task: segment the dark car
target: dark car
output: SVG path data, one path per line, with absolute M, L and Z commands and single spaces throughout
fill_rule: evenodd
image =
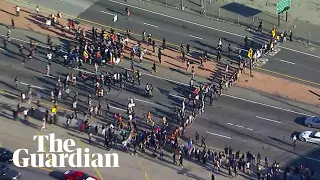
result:
M 13 152 L 9 150 L 2 147 L 0 147 L 0 162 L 11 163 L 12 161 L 13 156 Z
M 19 180 L 21 177 L 21 173 L 16 170 L 12 169 L 8 166 L 8 164 L 0 162 L 0 180 Z

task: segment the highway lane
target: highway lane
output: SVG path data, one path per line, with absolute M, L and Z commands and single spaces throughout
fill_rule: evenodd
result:
M 289 51 L 285 49 L 281 49 L 281 51 L 274 56 L 270 56 L 266 58 L 270 61 L 268 61 L 263 67 L 263 68 L 277 72 L 281 72 L 281 73 L 301 79 L 307 80 L 315 83 L 317 84 L 312 84 L 318 86 L 320 85 L 320 80 L 317 78 L 320 74 L 320 72 L 318 68 L 320 64 L 320 59 L 315 57 L 311 57 L 307 55 L 295 52 Z
M 196 25 L 187 23 L 188 28 L 182 28 L 186 23 L 179 20 L 169 18 L 165 18 L 165 22 L 163 16 L 158 15 L 131 7 L 132 15 L 129 20 L 123 18 L 123 22 L 121 19 L 116 23 L 117 27 L 121 27 L 124 29 L 128 28 L 134 30 L 137 32 L 141 32 L 147 28 L 146 32 L 150 31 L 158 38 L 166 37 L 168 41 L 178 44 L 182 42 L 186 43 L 190 43 L 193 48 L 198 49 L 202 49 L 215 54 L 215 49 L 219 38 L 226 37 L 228 38 L 223 38 L 224 50 L 226 51 L 227 44 L 230 43 L 233 48 L 244 48 L 244 40 L 240 37 L 231 35 L 227 36 L 222 32 L 216 31 Z M 281 48 L 281 51 L 273 57 L 268 57 L 271 61 L 265 64 L 263 68 L 302 79 L 318 83 L 320 82 L 316 77 L 319 72 L 315 67 L 320 66 L 319 58 L 300 53 L 299 52 Z M 110 2 L 103 4 L 94 5 L 81 15 L 80 18 L 87 19 L 100 22 L 98 17 L 102 7 L 101 5 L 105 5 L 106 9 L 112 12 L 122 12 L 125 7 L 121 4 Z M 267 39 L 265 38 L 259 39 L 260 33 L 250 35 L 251 39 L 249 47 L 261 47 L 255 44 L 257 41 L 260 45 Z M 157 26 L 157 28 L 143 25 L 143 21 Z M 105 19 L 103 15 L 104 22 L 109 18 Z M 107 22 L 107 24 L 111 24 L 111 22 Z M 233 59 L 237 59 L 236 55 Z M 94 16 L 90 15 L 94 14 Z
M 140 35 L 143 30 L 150 32 L 151 31 L 154 36 L 160 39 L 165 36 L 174 43 L 177 44 L 189 42 L 196 49 L 203 49 L 215 53 L 214 47 L 216 46 L 219 37 L 229 37 L 224 39 L 224 44 L 231 43 L 233 47 L 241 47 L 243 44 L 243 37 L 236 33 L 229 33 L 228 29 L 232 27 L 229 24 L 227 28 L 225 28 L 223 23 L 212 23 L 222 27 L 217 27 L 218 29 L 208 26 L 190 22 L 182 21 L 186 18 L 178 17 L 177 18 L 169 16 L 167 18 L 160 13 L 154 13 L 155 10 L 161 12 L 161 8 L 156 8 L 156 10 L 141 9 L 134 6 L 129 5 L 133 15 L 128 20 L 123 16 L 124 14 L 125 4 L 121 2 L 111 1 L 99 1 L 93 5 L 80 15 L 81 18 L 86 19 L 103 24 L 113 25 L 117 28 L 127 29 L 128 28 Z M 312 52 L 301 50 L 302 51 L 294 50 L 298 45 L 293 46 L 294 49 L 288 48 L 284 44 L 283 49 L 290 50 L 285 55 L 286 58 L 276 58 L 283 60 L 278 63 L 274 62 L 266 64 L 265 69 L 302 79 L 312 81 L 316 80 L 314 75 L 308 70 L 313 68 L 313 66 L 306 62 L 305 66 L 296 66 L 297 70 L 294 68 L 287 68 L 287 63 L 282 63 L 292 58 L 291 54 L 299 54 L 298 56 L 303 55 L 305 59 L 317 59 L 320 57 L 314 57 L 312 54 L 317 51 Z M 251 33 L 247 35 L 253 39 L 250 46 L 254 46 L 255 42 L 262 43 L 267 37 L 264 36 L 261 40 L 261 34 Z M 113 23 L 113 14 L 119 14 L 119 22 Z M 44 7 L 55 8 L 61 10 L 58 4 L 65 5 L 64 3 L 59 2 L 53 7 L 48 5 Z M 184 24 L 188 24 L 188 28 L 181 28 Z M 46 5 L 45 1 L 40 4 Z M 237 59 L 235 54 L 232 58 Z M 71 9 L 75 7 L 70 4 Z M 107 12 L 102 14 L 101 11 Z M 293 45 L 289 43 L 289 47 Z M 287 76 L 286 78 L 293 79 Z M 196 36 L 192 34 L 197 33 Z M 191 34 L 194 37 L 190 37 Z
M 57 138 L 64 140 L 67 139 L 72 139 L 76 140 L 76 146 L 82 148 L 89 148 L 91 153 L 98 153 L 102 154 L 109 153 L 119 153 L 119 163 L 121 170 L 114 168 L 97 168 L 97 170 L 104 179 L 115 179 L 119 180 L 132 179 L 159 179 L 159 177 L 167 179 L 174 178 L 174 179 L 189 180 L 190 178 L 186 176 L 186 177 L 176 173 L 181 168 L 171 163 L 171 159 L 166 156 L 164 161 L 163 160 L 146 155 L 147 156 L 133 156 L 127 152 L 123 152 L 120 147 L 107 152 L 101 145 L 102 143 L 100 138 L 93 138 L 93 143 L 88 143 L 87 136 L 81 136 L 78 132 L 68 131 L 56 126 L 48 126 L 47 131 L 40 134 L 48 134 L 54 132 Z M 4 138 L 3 144 L 7 147 L 14 150 L 14 149 L 24 147 L 30 149 L 36 147 L 36 144 L 32 144 L 29 139 L 34 135 L 34 129 L 29 130 L 27 127 L 22 125 L 17 122 L 13 122 L 8 119 L 1 118 L 2 122 L 2 128 L 7 127 L 6 129 L 0 131 L 0 140 Z M 186 166 L 195 176 L 207 175 L 207 171 L 202 169 L 199 165 L 189 162 L 185 162 Z M 54 169 L 54 173 L 48 171 L 38 175 L 45 180 L 50 178 L 49 174 L 57 178 L 54 179 L 64 179 L 59 177 L 63 171 L 71 168 L 69 167 L 64 168 Z M 100 178 L 94 168 L 72 168 L 73 169 L 83 171 Z M 11 137 L 6 134 L 13 134 L 8 127 L 15 127 L 19 132 L 23 132 L 24 136 L 20 137 L 19 136 Z M 13 139 L 12 143 L 8 144 L 11 139 Z M 33 174 L 34 178 L 38 174 Z M 189 169 L 191 166 L 193 170 Z M 26 179 L 32 179 L 31 177 Z
M 102 24 L 113 24 L 115 28 L 125 29 L 129 29 L 139 35 L 138 39 L 141 40 L 141 35 L 144 30 L 148 33 L 151 33 L 153 37 L 162 40 L 162 38 L 166 38 L 168 43 L 169 42 L 179 45 L 182 43 L 186 44 L 190 43 L 191 47 L 200 50 L 205 50 L 213 54 L 216 54 L 215 48 L 219 37 L 205 37 L 198 33 L 192 32 L 187 28 L 177 27 L 181 25 L 163 19 L 163 18 L 155 16 L 149 16 L 153 19 L 142 19 L 142 14 L 144 17 L 143 11 L 141 14 L 137 12 L 132 14 L 132 15 L 128 20 L 124 15 L 119 15 L 118 18 L 119 20 L 115 23 L 113 23 L 113 16 L 100 12 L 105 11 L 111 12 L 107 10 L 113 8 L 108 5 L 107 9 L 99 5 L 94 5 L 81 15 L 80 17 L 86 19 L 93 21 L 97 21 Z M 215 45 L 211 46 L 213 41 Z M 152 27 L 156 25 L 158 27 Z M 143 24 L 147 23 L 148 25 Z M 155 19 L 152 18 L 155 17 Z
M 131 84 L 126 84 L 125 89 L 130 91 L 124 91 L 120 93 L 117 91 L 113 90 L 109 96 L 113 101 L 117 101 L 111 97 L 116 96 L 125 102 L 126 102 L 128 97 L 132 96 L 143 101 L 152 103 L 151 105 L 163 106 L 168 108 L 167 105 L 168 103 L 172 107 L 176 105 L 180 106 L 181 102 L 181 98 L 177 98 L 170 95 L 170 94 L 175 95 L 186 97 L 188 94 L 185 87 L 171 82 L 161 80 L 148 76 L 143 76 L 141 83 L 141 85 L 138 90 L 138 96 L 136 90 L 132 90 Z M 276 121 L 283 122 L 290 124 L 294 124 L 295 119 L 302 116 L 298 115 L 277 110 L 278 109 L 268 108 L 271 112 L 266 112 L 265 107 L 242 101 L 223 96 L 220 98 L 221 102 L 225 102 L 233 105 L 235 110 L 244 113 L 248 111 L 252 111 L 257 113 L 257 115 L 253 115 L 253 117 L 257 116 L 272 119 Z M 52 89 L 56 83 L 56 80 L 44 76 L 41 73 L 37 73 L 37 78 L 31 77 L 36 75 L 31 74 L 30 81 L 28 79 L 28 83 L 34 84 L 40 87 L 45 87 L 48 89 Z M 21 69 L 26 71 L 24 72 L 29 72 L 32 67 L 38 70 L 45 67 L 45 55 L 43 55 L 47 53 L 39 49 L 39 51 L 42 55 L 40 56 L 39 60 L 35 60 L 29 61 L 26 65 L 27 69 Z M 155 88 L 154 93 L 155 98 L 151 99 L 145 98 L 143 92 L 144 87 L 146 83 L 153 83 Z M 53 63 L 51 68 L 52 70 L 52 74 L 58 74 L 57 71 L 61 74 L 65 74 L 71 71 L 69 69 L 60 65 Z M 107 68 L 107 71 L 112 72 L 116 71 L 123 72 L 123 70 L 118 68 Z M 81 94 L 86 97 L 89 92 L 86 92 L 86 89 L 79 89 Z M 14 66 L 10 66 L 16 68 L 21 66 L 19 62 Z M 8 74 L 13 78 L 15 77 L 14 74 L 9 71 Z M 18 56 L 9 61 L 6 62 L 12 62 L 16 59 L 18 59 Z M 12 48 L 12 52 L 17 51 L 17 48 Z M 24 78 L 29 75 L 28 74 L 21 78 Z M 86 66 L 86 68 L 91 68 L 90 66 Z M 247 109 L 242 109 L 243 106 Z M 78 71 L 72 71 L 75 73 Z M 10 45 L 7 47 L 10 48 Z M 92 83 L 88 83 L 89 85 Z
M 270 108 L 255 105 L 241 101 L 225 97 L 221 97 L 214 107 L 207 107 L 205 112 L 199 120 L 199 126 L 196 122 L 195 128 L 200 132 L 208 131 L 219 134 L 223 134 L 229 131 L 226 136 L 235 137 L 239 147 L 243 146 L 243 144 L 251 148 L 256 147 L 260 140 L 255 140 L 253 142 L 251 138 L 256 136 L 264 138 L 262 140 L 270 146 L 277 141 L 266 136 L 270 134 L 276 136 L 272 138 L 286 138 L 287 143 L 291 141 L 290 135 L 295 131 L 300 132 L 305 128 L 301 126 L 295 126 L 294 120 L 299 116 Z M 117 91 L 113 91 L 109 96 L 110 101 L 118 103 L 113 105 L 125 109 L 127 101 L 127 98 L 131 96 L 139 99 L 143 101 L 136 101 L 139 108 L 138 113 L 140 121 L 143 122 L 145 116 L 143 116 L 147 111 L 151 111 L 159 116 L 157 118 L 159 123 L 162 116 L 168 116 L 168 113 L 173 106 L 181 103 L 181 99 L 170 96 L 168 95 L 175 93 L 181 96 L 184 92 L 184 87 L 147 76 L 142 78 L 142 84 L 149 82 L 153 82 L 155 89 L 155 97 L 152 99 L 147 99 L 142 96 L 138 96 L 134 93 L 122 92 L 116 97 Z M 45 78 L 41 74 L 36 78 L 32 78 L 27 82 L 37 86 L 51 88 L 55 81 L 50 78 Z M 52 68 L 53 72 L 58 69 L 59 71 L 65 73 L 69 70 L 59 65 L 53 64 Z M 39 64 L 38 60 L 34 60 L 27 63 L 26 66 L 35 66 L 34 68 L 39 69 L 42 65 Z M 84 90 L 76 90 L 83 95 L 81 99 L 85 100 L 85 96 L 89 93 Z M 301 146 L 302 150 L 307 149 L 305 145 L 309 148 L 314 147 L 305 144 Z M 208 124 L 217 124 L 220 126 L 219 130 Z M 270 120 L 283 121 L 281 124 L 273 122 L 270 122 Z M 286 149 L 291 149 L 291 145 L 282 147 Z M 40 61 L 45 61 L 45 56 L 41 56 Z M 269 120 L 265 120 L 257 117 L 257 116 L 269 119 Z M 18 61 L 15 66 L 20 65 Z M 43 80 L 41 81 L 37 78 L 42 78 Z M 202 120 L 207 123 L 202 124 Z M 238 127 L 240 126 L 245 128 Z

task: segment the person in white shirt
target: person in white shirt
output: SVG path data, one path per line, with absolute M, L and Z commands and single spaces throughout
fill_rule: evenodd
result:
M 36 9 L 36 13 L 39 14 L 39 6 L 37 4 Z
M 46 124 L 45 117 L 42 122 L 40 131 L 46 131 Z
M 28 119 L 28 114 L 29 110 L 27 109 L 26 108 L 23 112 L 24 116 L 24 120 L 27 121 Z
M 182 104 L 182 112 L 185 112 L 185 99 L 183 99 Z
M 51 64 L 52 54 L 51 52 L 47 54 L 48 64 Z
M 18 6 L 16 6 L 16 16 L 19 16 L 20 14 L 20 7 Z
M 49 76 L 50 74 L 50 65 L 48 63 L 46 66 L 46 75 Z

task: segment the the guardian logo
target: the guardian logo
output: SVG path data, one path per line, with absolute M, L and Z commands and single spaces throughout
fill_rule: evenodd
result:
M 65 139 L 67 140 L 56 139 L 54 133 L 47 135 L 43 135 L 33 136 L 33 141 L 38 140 L 38 146 L 37 153 L 29 154 L 29 149 L 19 149 L 14 152 L 13 157 L 13 163 L 18 167 L 29 167 L 27 166 L 36 167 L 45 167 L 49 168 L 66 167 L 74 167 L 72 168 L 81 167 L 119 167 L 118 154 L 116 153 L 101 154 L 97 153 L 92 153 L 90 156 L 90 152 L 89 148 L 75 148 L 76 144 L 73 139 Z M 49 141 L 49 151 L 47 152 L 45 151 L 44 146 L 45 141 Z M 20 158 L 24 154 L 30 157 L 25 158 Z M 20 164 L 20 159 L 22 159 L 21 162 Z

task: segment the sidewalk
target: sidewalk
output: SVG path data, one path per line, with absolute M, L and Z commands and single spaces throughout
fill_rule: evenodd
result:
M 259 20 L 263 21 L 263 27 L 264 31 L 269 32 L 273 27 L 278 26 L 278 20 L 276 14 L 276 8 L 277 0 L 257 1 L 259 0 L 236 0 L 238 1 L 230 0 L 204 0 L 204 9 L 201 5 L 201 1 L 199 0 L 182 1 L 170 0 L 146 0 L 142 3 L 150 3 L 162 5 L 182 11 L 181 9 L 183 1 L 184 11 L 190 13 L 216 20 L 230 23 L 252 29 L 256 28 L 259 24 Z M 294 1 L 288 15 L 288 22 L 285 21 L 285 14 L 281 15 L 281 21 L 278 30 L 283 31 L 288 31 L 292 29 L 294 40 L 306 43 L 311 43 L 316 45 L 320 45 L 320 37 L 318 33 L 320 29 L 318 25 L 320 25 L 318 8 L 320 4 L 309 0 L 303 0 L 299 1 Z M 139 4 L 139 0 L 134 0 L 134 4 Z
M 240 78 L 240 81 L 236 84 L 242 87 L 252 89 L 268 93 L 277 95 L 309 104 L 319 105 L 319 100 L 316 94 L 320 94 L 320 89 L 290 81 L 266 74 L 253 71 L 254 77 L 253 79 L 245 75 Z M 65 36 L 62 36 L 61 29 L 50 28 L 48 29 L 43 29 L 41 25 L 44 23 L 44 18 L 48 16 L 47 14 L 34 15 L 35 10 L 24 8 L 22 8 L 22 12 L 20 13 L 20 17 L 14 17 L 15 11 L 14 5 L 6 2 L 2 2 L 2 7 L 7 11 L 1 11 L 0 16 L 3 17 L 0 21 L 3 24 L 11 25 L 11 18 L 13 18 L 16 23 L 16 27 L 19 28 L 30 30 L 44 34 L 49 34 L 53 37 L 57 37 L 62 40 L 64 39 L 72 38 L 73 34 L 69 33 Z M 169 68 L 174 71 L 189 73 L 185 71 L 186 65 L 181 59 L 180 55 L 175 49 L 171 50 L 166 49 L 163 53 L 163 59 L 161 65 Z M 219 71 L 220 66 L 211 61 L 204 62 L 204 69 L 199 66 L 199 56 L 195 55 L 187 58 L 191 61 L 195 63 L 190 65 L 195 67 L 195 74 L 209 78 L 214 72 Z M 152 47 L 150 46 L 143 45 L 143 48 L 147 48 L 148 52 L 145 56 L 145 60 L 158 62 L 157 54 L 152 52 Z M 84 24 L 80 24 L 81 27 L 90 32 L 92 27 Z M 129 45 L 130 48 L 137 43 L 136 41 L 131 39 Z M 66 25 L 68 20 L 60 19 L 61 24 Z M 126 49 L 125 57 L 129 58 L 128 49 Z M 14 36 L 14 29 L 13 32 L 13 37 Z M 150 63 L 150 69 L 152 67 Z

